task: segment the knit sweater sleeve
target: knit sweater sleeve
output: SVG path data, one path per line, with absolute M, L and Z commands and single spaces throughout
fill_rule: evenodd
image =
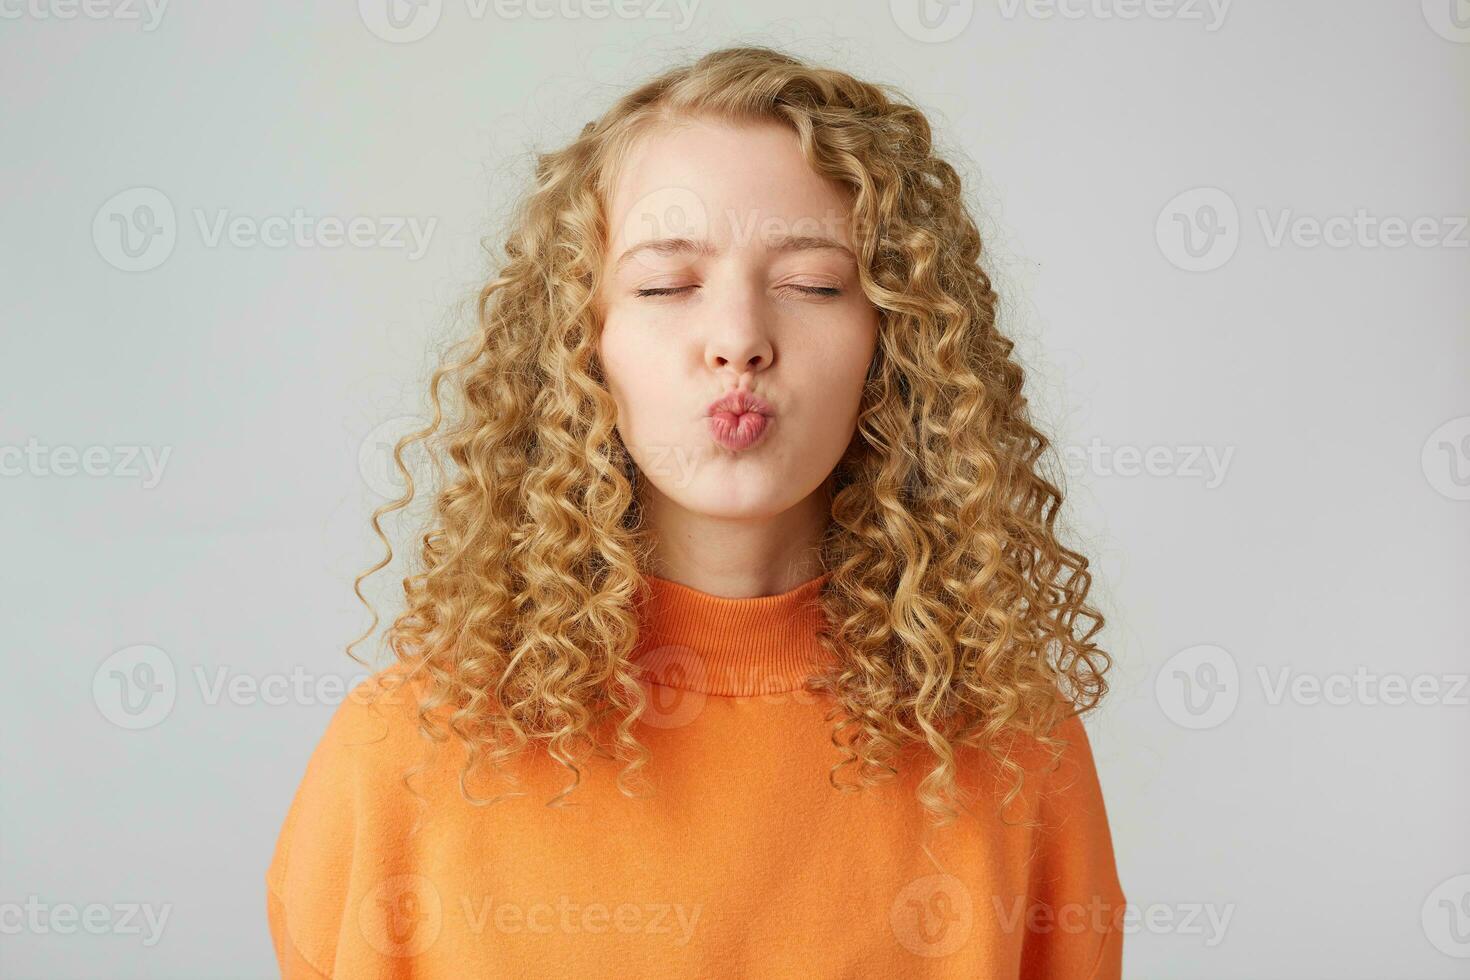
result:
M 1119 882 L 1104 801 L 1088 737 L 1079 718 L 1071 716 L 1056 731 L 1068 743 L 1056 765 L 1044 770 L 1038 805 L 1038 850 L 1033 868 L 1021 974 L 1024 978 L 1073 977 L 1089 980 L 1120 980 L 1122 967 L 1123 925 L 1126 899 Z
M 321 980 L 339 975 L 337 960 L 339 937 L 357 926 L 351 911 L 353 869 L 362 860 L 374 830 L 374 787 L 379 784 L 385 763 L 396 755 L 394 728 L 388 724 L 387 712 L 400 710 L 368 701 L 384 677 L 381 673 L 363 682 L 338 706 L 312 754 L 286 814 L 266 875 L 268 927 L 283 980 Z M 405 694 L 401 691 L 386 696 L 390 704 L 401 705 Z

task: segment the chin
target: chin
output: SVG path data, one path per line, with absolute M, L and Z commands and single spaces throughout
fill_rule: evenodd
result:
M 733 479 L 708 487 L 688 487 L 666 495 L 676 505 L 690 513 L 709 518 L 727 520 L 754 520 L 774 517 L 793 507 L 799 500 L 788 499 L 789 495 L 762 481 L 749 482 Z

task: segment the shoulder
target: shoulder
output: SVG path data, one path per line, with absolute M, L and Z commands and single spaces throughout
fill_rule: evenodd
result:
M 1114 891 L 1115 875 L 1111 829 L 1089 735 L 1079 715 L 1069 712 L 1039 734 L 1010 730 L 987 750 L 976 750 L 974 798 L 985 807 L 980 814 L 991 827 L 1003 825 L 1019 833 L 1024 827 L 1026 863 L 1034 885 L 1083 877 L 1102 891 Z
M 333 962 L 336 930 L 345 906 L 351 872 L 357 858 L 373 847 L 378 836 L 412 820 L 411 796 L 396 791 L 403 774 L 419 762 L 424 741 L 418 730 L 418 704 L 422 685 L 408 678 L 398 666 L 381 670 L 358 683 L 335 709 L 309 759 L 286 812 L 266 875 L 270 923 L 280 956 L 301 957 L 316 969 Z
M 408 676 L 401 666 L 393 666 L 377 671 L 355 685 L 337 705 L 309 757 L 291 809 L 299 812 L 306 803 L 333 801 L 340 805 L 362 799 L 385 773 L 413 764 L 424 741 L 419 732 L 419 705 L 423 690 L 423 681 Z M 295 811 L 288 815 L 288 824 L 306 815 Z
M 1052 723 L 1043 736 L 1015 729 L 1004 731 L 988 750 L 974 750 L 975 778 L 990 784 L 1002 797 L 1010 798 L 1012 787 L 1017 792 L 1005 809 L 1008 818 L 1030 821 L 1046 813 L 1078 803 L 1101 793 L 1091 743 L 1080 716 L 1070 712 Z
M 1066 717 L 1052 731 L 1052 737 L 1059 741 L 1055 752 L 1038 746 L 1035 751 L 1037 770 L 1041 777 L 1041 807 L 1045 810 L 1062 806 L 1100 808 L 1102 802 L 1100 781 L 1089 735 L 1080 716 L 1074 714 Z
M 424 679 L 410 676 L 402 666 L 391 666 L 370 675 L 349 691 L 331 718 L 315 753 L 325 758 L 346 757 L 383 758 L 384 753 L 411 745 L 417 737 L 419 703 L 424 691 Z M 377 746 L 377 751 L 363 751 L 369 746 Z
M 1127 901 L 1119 877 L 1109 821 L 1089 736 L 1079 716 L 1069 715 L 1050 732 L 1060 743 L 1056 752 L 1037 743 L 1032 752 L 1034 768 L 1028 770 L 1027 779 L 1035 778 L 1036 851 L 1030 874 L 1030 894 L 1037 931 L 1026 943 L 1027 976 L 1065 976 L 1115 978 L 1120 975 L 1122 942 L 1121 920 Z
M 335 709 L 307 762 L 301 786 L 323 795 L 369 788 L 378 777 L 394 768 L 412 764 L 422 746 L 418 716 L 423 683 L 407 676 L 400 666 L 377 671 L 354 686 Z

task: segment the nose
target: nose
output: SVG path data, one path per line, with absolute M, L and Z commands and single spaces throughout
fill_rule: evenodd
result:
M 761 297 L 727 297 L 723 312 L 711 325 L 705 352 L 706 365 L 713 371 L 732 371 L 737 377 L 747 372 L 758 373 L 768 368 L 774 360 L 774 349 L 762 308 Z

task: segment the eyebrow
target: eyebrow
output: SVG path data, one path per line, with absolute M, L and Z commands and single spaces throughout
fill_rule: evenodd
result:
M 642 242 L 626 250 L 615 262 L 614 271 L 618 270 L 637 253 L 648 250 L 662 256 L 685 254 L 697 257 L 709 257 L 719 253 L 711 242 L 683 237 L 668 237 Z M 821 236 L 797 236 L 786 235 L 772 237 L 765 240 L 766 247 L 771 251 L 783 253 L 818 250 L 835 251 L 857 261 L 850 249 L 833 239 Z

